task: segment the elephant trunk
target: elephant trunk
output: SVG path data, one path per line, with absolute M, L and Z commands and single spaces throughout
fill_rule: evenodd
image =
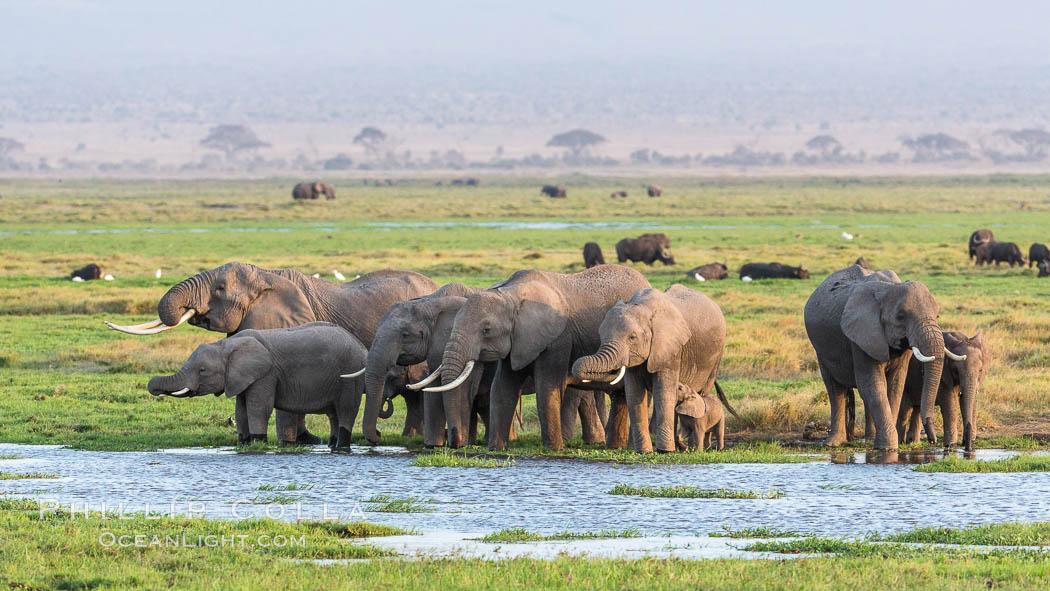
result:
M 184 389 L 188 388 L 192 391 L 194 386 L 188 383 L 187 373 L 184 367 L 177 372 L 169 376 L 157 376 L 150 379 L 147 386 L 148 391 L 155 396 L 168 395 L 174 392 L 178 392 Z
M 391 412 L 393 407 L 392 401 L 384 399 L 388 376 L 391 369 L 396 363 L 398 353 L 394 339 L 382 333 L 377 335 L 368 353 L 365 371 L 366 403 L 362 419 L 362 430 L 365 438 L 373 444 L 379 444 L 379 434 L 376 426 L 378 417 L 387 418 L 382 416 L 380 410 L 381 405 L 386 402 Z
M 449 384 L 457 380 L 464 373 L 467 363 L 478 359 L 480 352 L 480 345 L 474 340 L 460 331 L 454 329 L 448 341 L 442 358 L 441 369 L 441 384 Z
M 187 310 L 196 310 L 200 312 L 202 298 L 200 294 L 205 287 L 205 280 L 202 273 L 186 279 L 169 289 L 158 303 L 158 314 L 161 321 L 168 326 L 175 326 L 180 323 L 180 319 Z
M 920 324 L 909 338 L 909 342 L 913 347 L 917 347 L 924 357 L 923 382 L 920 413 L 922 421 L 928 440 L 932 443 L 936 443 L 936 436 L 932 416 L 933 407 L 936 401 L 944 362 L 944 348 L 943 333 L 935 321 L 930 320 Z
M 603 342 L 595 354 L 580 357 L 573 365 L 572 372 L 574 377 L 579 380 L 600 381 L 609 381 L 614 377 L 613 373 L 619 370 L 627 364 L 626 356 L 618 342 L 614 341 Z
M 966 451 L 971 452 L 975 451 L 975 433 L 976 425 L 975 421 L 976 407 L 976 401 L 979 379 L 977 373 L 972 370 L 963 374 L 960 379 L 961 385 L 961 412 L 963 424 L 963 439 Z
M 469 420 L 466 410 L 470 410 L 466 400 L 468 385 L 464 384 L 452 390 L 440 393 L 426 393 L 425 396 L 442 396 L 445 419 L 447 423 L 447 445 L 452 448 L 460 448 L 468 444 Z

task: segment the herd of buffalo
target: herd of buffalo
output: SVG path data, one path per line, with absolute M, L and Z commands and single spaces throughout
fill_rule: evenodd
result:
M 1034 264 L 1039 270 L 1038 277 L 1050 276 L 1050 249 L 1045 244 L 1033 243 L 1029 248 L 1027 262 L 1016 243 L 996 241 L 993 232 L 988 229 L 982 229 L 974 232 L 969 239 L 969 255 L 971 260 L 976 259 L 977 265 L 1008 263 L 1012 268 L 1015 264 L 1022 267 L 1027 263 L 1030 269 Z
M 374 444 L 381 440 L 376 420 L 392 416 L 394 399 L 402 398 L 407 408 L 402 436 L 422 435 L 425 445 L 459 447 L 476 442 L 480 420 L 489 449 L 502 450 L 515 435 L 515 419 L 522 394 L 535 393 L 542 440 L 545 446 L 559 450 L 581 424 L 583 441 L 645 453 L 724 445 L 725 409 L 736 416 L 716 379 L 726 340 L 726 322 L 718 305 L 706 295 L 676 283 L 664 291 L 653 289 L 643 275 L 629 266 L 602 263 L 600 248 L 589 242 L 584 255 L 597 265 L 575 274 L 524 269 L 485 289 L 454 282 L 443 286 L 418 273 L 391 269 L 369 273 L 349 282 L 332 282 L 291 270 L 267 270 L 245 263 L 230 263 L 200 273 L 173 286 L 158 303 L 158 320 L 134 326 L 106 325 L 135 336 L 157 334 L 185 324 L 226 334 L 224 340 L 199 346 L 176 374 L 151 378 L 147 388 L 152 395 L 179 397 L 223 394 L 236 399 L 236 423 L 241 443 L 265 439 L 270 415 L 277 409 L 277 437 L 284 443 L 321 443 L 306 427 L 303 414 L 325 414 L 330 420 L 329 447 L 346 449 L 365 396 L 361 428 L 365 439 Z M 804 321 L 829 398 L 832 413 L 825 443 L 834 446 L 854 438 L 854 390 L 860 394 L 867 420 L 865 434 L 878 449 L 895 449 L 900 442 L 918 440 L 922 429 L 929 441 L 937 441 L 932 407 L 941 407 L 945 445 L 957 445 L 960 417 L 964 447 L 974 449 L 976 401 L 993 358 L 984 338 L 944 330 L 937 324 L 938 303 L 922 282 L 901 280 L 892 270 L 874 271 L 863 258 L 823 280 L 805 304 Z M 667 235 L 647 234 L 616 245 L 621 262 L 671 259 Z M 804 268 L 752 263 L 742 266 L 741 277 L 810 277 Z M 982 229 L 970 238 L 971 255 L 997 261 L 992 233 Z M 705 278 L 725 278 L 725 264 L 715 262 L 689 272 Z

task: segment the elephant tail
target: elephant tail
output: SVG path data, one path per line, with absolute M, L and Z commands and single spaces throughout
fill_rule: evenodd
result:
M 392 398 L 386 398 L 384 401 L 384 407 L 380 411 L 378 415 L 381 419 L 389 419 L 392 415 L 394 410 Z
M 729 403 L 722 388 L 716 380 L 714 384 L 718 397 L 726 409 L 743 425 L 744 421 L 742 418 Z

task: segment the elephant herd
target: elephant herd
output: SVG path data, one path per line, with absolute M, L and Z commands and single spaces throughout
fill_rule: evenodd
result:
M 679 284 L 657 291 L 637 270 L 612 263 L 570 274 L 524 269 L 485 289 L 453 283 L 442 286 L 415 271 L 380 270 L 345 283 L 330 282 L 292 270 L 269 270 L 234 261 L 174 284 L 159 301 L 157 320 L 134 326 L 106 325 L 134 335 L 154 335 L 186 324 L 227 334 L 224 340 L 199 346 L 176 374 L 151 378 L 147 388 L 152 395 L 182 397 L 225 394 L 236 399 L 236 420 L 240 442 L 264 440 L 273 410 L 280 442 L 316 444 L 322 440 L 305 429 L 304 414 L 325 414 L 330 420 L 329 446 L 346 449 L 365 396 L 360 430 L 373 445 L 381 440 L 376 421 L 391 416 L 394 398 L 402 397 L 407 408 L 403 436 L 422 435 L 426 446 L 460 447 L 476 442 L 479 421 L 484 424 L 488 448 L 502 451 L 515 435 L 514 418 L 522 394 L 535 393 L 542 443 L 557 450 L 573 435 L 579 416 L 584 442 L 640 452 L 667 452 L 724 443 L 725 408 L 736 417 L 716 379 L 726 343 L 726 322 L 718 304 L 705 295 Z M 876 272 L 856 264 L 828 276 L 805 304 L 804 320 L 831 403 L 830 446 L 852 439 L 853 388 L 861 394 L 876 448 L 895 448 L 899 440 L 918 437 L 918 420 L 933 441 L 932 406 L 941 405 L 948 444 L 955 443 L 954 421 L 961 405 L 965 446 L 973 448 L 975 399 L 992 358 L 982 338 L 940 331 L 935 300 L 923 283 L 901 280 L 891 271 Z M 900 425 L 911 420 L 913 429 L 906 434 Z
M 1026 263 L 1030 269 L 1034 264 L 1039 271 L 1038 277 L 1050 276 L 1050 249 L 1045 244 L 1033 243 L 1029 248 L 1027 262 L 1016 243 L 996 241 L 993 232 L 988 229 L 974 231 L 969 240 L 968 249 L 970 260 L 976 259 L 976 266 L 994 263 L 997 267 L 1001 263 L 1007 263 L 1012 268 L 1015 264 L 1023 267 Z

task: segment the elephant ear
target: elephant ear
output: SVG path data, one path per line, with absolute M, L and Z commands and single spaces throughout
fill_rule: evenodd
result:
M 270 271 L 260 270 L 252 282 L 245 314 L 239 330 L 254 328 L 263 329 L 292 327 L 318 320 L 308 299 L 298 285 L 283 275 Z
M 674 413 L 699 419 L 704 417 L 706 413 L 706 403 L 700 395 L 694 395 L 688 397 L 684 400 L 676 405 Z
M 681 313 L 665 294 L 657 292 L 651 301 L 644 305 L 649 305 L 652 313 L 650 322 L 651 332 L 651 343 L 649 356 L 647 362 L 647 371 L 653 374 L 670 368 L 679 362 L 682 349 L 692 336 L 688 324 Z
M 563 333 L 567 324 L 565 305 L 560 295 L 548 286 L 535 282 L 526 282 L 517 287 L 509 297 L 519 298 L 513 324 L 510 357 L 511 367 L 514 371 L 518 371 L 531 363 Z
M 881 320 L 881 305 L 877 297 L 875 285 L 868 283 L 859 285 L 854 288 L 845 305 L 840 323 L 840 327 L 847 338 L 858 346 L 868 355 L 877 361 L 884 362 L 889 359 L 889 345 L 883 330 Z
M 272 370 L 273 360 L 269 352 L 259 341 L 252 337 L 227 338 L 227 350 L 225 384 L 225 392 L 228 397 L 233 397 L 242 393 L 255 382 L 264 377 Z

